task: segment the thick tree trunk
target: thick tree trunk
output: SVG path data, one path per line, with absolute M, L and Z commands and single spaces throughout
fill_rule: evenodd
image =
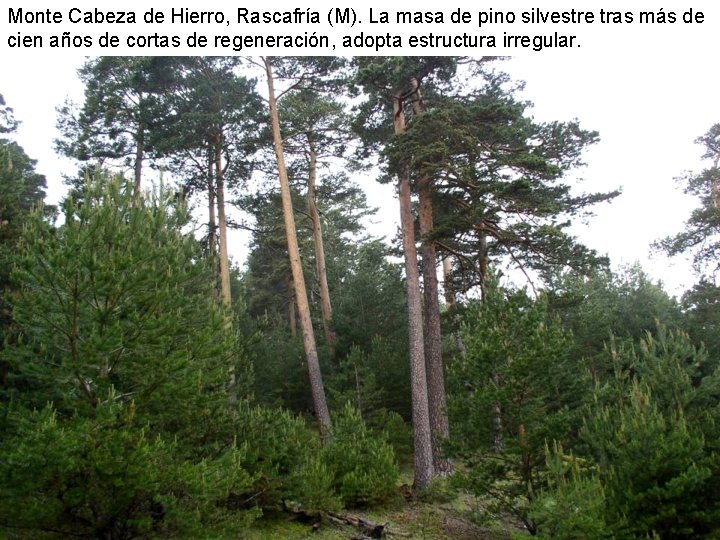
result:
M 309 155 L 308 200 L 308 210 L 311 220 L 316 259 L 316 268 L 321 304 L 321 310 L 325 340 L 328 346 L 331 356 L 334 356 L 334 349 L 335 335 L 331 327 L 332 310 L 329 291 L 321 221 L 319 212 L 316 203 L 317 157 L 314 141 L 310 137 L 309 142 Z
M 413 215 L 411 207 L 411 192 L 409 175 L 407 171 L 399 173 L 399 201 L 405 263 L 408 312 L 410 364 L 414 442 L 414 487 L 421 489 L 427 486 L 433 475 L 433 461 L 432 440 L 429 415 L 428 393 L 423 336 L 423 321 Z M 402 99 L 397 96 L 394 100 L 394 128 L 397 135 L 405 134 L 405 119 Z
M 220 133 L 215 148 L 214 162 L 215 166 L 216 192 L 218 216 L 219 236 L 219 256 L 221 295 L 222 301 L 226 308 L 229 308 L 231 304 L 231 296 L 227 239 L 227 227 L 225 211 L 224 180 L 224 176 L 222 166 L 222 136 Z
M 426 177 L 420 181 L 418 189 L 420 207 L 419 211 L 420 231 L 422 242 L 421 247 L 425 308 L 424 332 L 425 359 L 427 375 L 430 422 L 433 437 L 433 456 L 435 473 L 449 472 L 451 468 L 449 461 L 441 458 L 443 442 L 449 437 L 449 425 L 446 409 L 446 396 L 444 378 L 444 366 L 443 362 L 438 280 L 437 276 L 435 243 L 429 238 L 433 230 L 433 210 L 431 196 L 430 179 Z
M 451 471 L 450 462 L 441 458 L 443 441 L 449 437 L 449 425 L 446 410 L 446 395 L 444 379 L 444 367 L 442 355 L 442 342 L 435 242 L 431 238 L 434 225 L 433 220 L 432 179 L 426 174 L 418 181 L 419 213 L 425 308 L 424 329 L 425 360 L 427 373 L 430 422 L 433 438 L 433 459 L 436 473 Z M 425 110 L 417 80 L 413 80 L 415 91 L 413 107 L 416 115 L 424 114 Z
M 304 277 L 302 269 L 297 238 L 288 177 L 284 157 L 284 150 L 280 130 L 279 116 L 277 108 L 271 62 L 269 57 L 263 58 L 266 70 L 268 89 L 268 95 L 274 147 L 277 161 L 289 255 L 296 295 L 296 299 L 308 370 L 313 401 L 322 439 L 326 440 L 332 435 L 332 424 L 326 401 L 324 388 L 311 319 Z

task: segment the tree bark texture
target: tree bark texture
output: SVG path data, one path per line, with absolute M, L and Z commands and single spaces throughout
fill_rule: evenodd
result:
M 208 165 L 207 176 L 208 198 L 208 253 L 214 269 L 216 265 L 217 245 L 217 226 L 215 202 L 215 191 L 213 170 L 214 156 L 212 146 L 209 142 L 208 147 Z
M 332 357 L 334 355 L 334 349 L 335 335 L 332 329 L 332 311 L 327 276 L 327 272 L 323 238 L 321 220 L 316 201 L 317 159 L 317 153 L 313 139 L 309 137 L 309 165 L 308 188 L 308 212 L 311 219 L 316 261 L 316 268 L 321 304 L 321 312 L 325 339 Z
M 414 443 L 414 487 L 421 489 L 427 486 L 433 475 L 433 463 L 432 440 L 429 415 L 428 393 L 423 336 L 423 324 L 417 253 L 415 242 L 414 221 L 411 206 L 411 190 L 408 170 L 399 173 L 399 198 L 404 257 L 405 261 L 408 317 L 412 408 Z M 405 118 L 402 98 L 394 97 L 394 129 L 397 136 L 405 133 Z
M 227 227 L 225 209 L 224 184 L 224 177 L 222 165 L 222 134 L 218 134 L 215 149 L 214 161 L 215 167 L 215 191 L 217 203 L 219 234 L 219 256 L 221 295 L 222 301 L 226 308 L 231 307 L 231 296 L 227 239 Z
M 321 439 L 326 440 L 330 438 L 332 433 L 332 423 L 327 405 L 310 313 L 306 287 L 302 269 L 298 244 L 288 176 L 284 158 L 284 149 L 280 131 L 279 116 L 275 94 L 271 59 L 266 56 L 263 60 L 266 69 L 269 105 L 274 147 L 277 161 L 290 263 L 294 282 L 297 307 L 308 369 L 314 407 L 319 426 Z
M 714 163 L 714 170 L 711 177 L 711 197 L 715 208 L 720 208 L 720 178 L 718 175 L 718 165 L 720 161 L 720 153 L 715 156 Z
M 288 318 L 288 322 L 290 329 L 291 335 L 294 339 L 297 334 L 296 306 L 295 297 L 295 291 L 292 278 L 290 276 L 287 281 L 287 291 L 288 301 L 287 308 Z
M 442 343 L 439 298 L 439 290 L 437 274 L 435 243 L 429 238 L 433 230 L 433 211 L 431 195 L 430 179 L 426 177 L 420 180 L 418 189 L 420 233 L 422 239 L 421 248 L 425 305 L 424 334 L 425 359 L 427 376 L 430 424 L 433 437 L 433 458 L 436 473 L 450 471 L 449 462 L 441 457 L 443 441 L 449 437 L 449 425 L 446 409 L 446 395 L 444 379 L 444 366 L 442 354 Z
M 451 471 L 450 462 L 441 458 L 443 441 L 449 437 L 449 425 L 446 409 L 446 395 L 444 379 L 444 367 L 442 353 L 442 344 L 438 282 L 435 244 L 431 237 L 434 226 L 432 192 L 432 179 L 427 175 L 422 175 L 418 182 L 419 214 L 425 309 L 424 328 L 424 347 L 427 376 L 430 424 L 433 438 L 433 457 L 435 473 Z M 412 80 L 415 92 L 413 106 L 415 115 L 425 114 L 425 108 L 417 80 Z
M 145 146 L 144 142 L 145 134 L 143 123 L 139 123 L 138 125 L 136 137 L 135 159 L 134 168 L 134 181 L 135 193 L 137 196 L 140 192 L 142 175 L 142 169 L 144 156 Z

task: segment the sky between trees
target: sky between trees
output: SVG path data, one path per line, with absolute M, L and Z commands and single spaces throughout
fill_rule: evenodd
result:
M 598 205 L 595 218 L 574 224 L 572 231 L 589 247 L 609 256 L 614 265 L 640 262 L 650 275 L 663 281 L 671 294 L 679 294 L 695 282 L 689 264 L 680 258 L 669 260 L 662 254 L 651 255 L 649 246 L 655 240 L 680 231 L 696 202 L 683 194 L 674 178 L 689 170 L 700 171 L 702 148 L 692 142 L 720 119 L 720 102 L 716 98 L 716 73 L 696 57 L 641 56 L 637 55 L 573 56 L 542 54 L 515 58 L 496 64 L 498 68 L 527 83 L 522 96 L 535 104 L 533 115 L 539 120 L 579 120 L 584 128 L 599 131 L 601 141 L 586 153 L 587 166 L 575 172 L 580 192 L 608 191 L 621 187 L 623 194 L 609 204 Z M 38 160 L 38 171 L 47 176 L 49 201 L 57 202 L 65 193 L 61 173 L 72 174 L 77 170 L 73 163 L 54 154 L 52 141 L 57 136 L 55 108 L 68 98 L 81 102 L 83 87 L 75 72 L 84 60 L 81 56 L 45 59 L 40 56 L 26 55 L 10 61 L 0 84 L 0 90 L 21 124 L 16 138 L 31 157 Z M 378 185 L 371 174 L 359 182 L 368 195 L 369 204 L 381 208 L 368 227 L 373 234 L 392 238 L 399 226 L 393 185 Z M 230 252 L 238 264 L 244 261 L 247 239 L 239 232 L 230 237 Z

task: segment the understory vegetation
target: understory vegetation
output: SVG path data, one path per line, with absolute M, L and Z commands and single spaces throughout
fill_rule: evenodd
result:
M 701 204 L 681 233 L 654 246 L 667 254 L 693 253 L 699 282 L 678 301 L 636 265 L 612 272 L 609 261 L 576 241 L 565 227 L 595 204 L 611 202 L 618 192 L 578 194 L 567 178 L 599 135 L 573 122 L 537 123 L 516 93 L 517 85 L 487 60 L 450 57 L 294 58 L 186 58 L 109 57 L 88 60 L 80 74 L 86 88 L 85 103 L 60 108 L 58 150 L 81 164 L 59 206 L 44 205 L 46 181 L 13 137 L 18 122 L 0 95 L 0 536 L 7 538 L 304 538 L 341 538 L 390 532 L 419 538 L 674 539 L 720 538 L 720 290 L 715 283 L 720 212 L 720 126 L 698 139 L 713 165 L 686 180 Z M 357 180 L 370 170 L 383 182 L 397 182 L 403 220 L 399 237 L 389 243 L 366 234 L 364 222 L 374 215 Z M 236 227 L 250 235 L 247 261 L 233 261 L 226 230 Z M 152 168 L 165 170 L 167 180 L 150 181 Z M 510 280 L 517 273 L 533 283 Z

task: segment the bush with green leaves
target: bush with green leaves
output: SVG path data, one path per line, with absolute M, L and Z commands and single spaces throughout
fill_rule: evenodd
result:
M 184 459 L 178 441 L 153 433 L 137 421 L 133 404 L 122 404 L 111 399 L 97 408 L 93 418 L 79 415 L 64 419 L 50 406 L 38 412 L 12 413 L 17 417 L 14 435 L 4 441 L 0 456 L 2 479 L 0 486 L 0 530 L 20 538 L 81 536 L 116 539 L 157 536 L 168 537 L 237 531 L 248 525 L 258 514 L 252 509 L 241 512 L 230 509 L 225 503 L 233 494 L 248 491 L 253 479 L 243 467 L 245 448 L 233 444 L 215 456 L 199 460 Z
M 703 351 L 693 347 L 686 335 L 661 329 L 657 337 L 648 335 L 637 348 L 623 348 L 609 351 L 615 366 L 615 377 L 595 392 L 595 404 L 590 411 L 581 435 L 589 456 L 598 464 L 598 475 L 606 496 L 605 519 L 617 538 L 634 538 L 655 534 L 662 539 L 700 539 L 720 531 L 720 491 L 716 488 L 720 468 L 717 437 L 717 416 L 720 409 L 720 371 L 706 367 L 708 360 Z
M 539 536 L 547 538 L 610 538 L 628 540 L 639 538 L 688 539 L 715 538 L 720 530 L 720 495 L 716 483 L 720 468 L 717 437 L 717 414 L 720 409 L 719 374 L 702 349 L 695 348 L 683 333 L 669 331 L 659 324 L 656 337 L 649 334 L 635 347 L 610 345 L 607 350 L 607 365 L 613 366 L 613 375 L 598 383 L 587 409 L 577 449 L 583 455 L 572 462 L 583 464 L 583 470 L 563 468 L 559 462 L 564 454 L 557 450 L 548 456 L 551 483 L 531 505 L 530 517 L 537 523 Z
M 69 198 L 62 206 L 64 222 L 55 229 L 38 214 L 28 222 L 14 276 L 19 286 L 12 311 L 21 334 L 18 343 L 1 351 L 11 384 L 1 404 L 5 438 L 0 465 L 3 493 L 0 526 L 11 530 L 19 526 L 31 536 L 42 531 L 107 531 L 107 538 L 130 538 L 161 530 L 167 535 L 192 536 L 192 531 L 236 523 L 248 512 L 227 513 L 222 510 L 230 499 L 251 489 L 254 475 L 242 466 L 246 461 L 243 439 L 234 439 L 228 427 L 235 416 L 228 408 L 229 368 L 234 367 L 238 383 L 235 391 L 242 395 L 248 384 L 249 370 L 238 345 L 238 337 L 228 330 L 227 315 L 214 297 L 215 279 L 193 236 L 183 232 L 189 216 L 174 194 L 163 190 L 139 195 L 123 178 L 105 179 L 86 186 L 81 204 Z
M 531 300 L 523 291 L 509 292 L 489 288 L 483 301 L 470 305 L 464 315 L 462 334 L 467 353 L 451 360 L 449 367 L 449 412 L 452 428 L 449 450 L 462 463 L 452 482 L 488 500 L 485 507 L 494 515 L 511 514 L 533 532 L 535 525 L 528 515 L 528 507 L 537 492 L 546 485 L 544 444 L 555 439 L 565 441 L 580 427 L 578 407 L 589 384 L 588 372 L 569 355 L 572 345 L 571 337 L 548 314 L 545 299 Z
M 254 473 L 253 487 L 237 501 L 242 506 L 258 506 L 271 509 L 299 506 L 306 513 L 313 514 L 339 508 L 339 500 L 332 486 L 333 477 L 322 459 L 322 451 L 317 433 L 310 428 L 303 419 L 285 410 L 240 405 L 239 412 L 232 426 L 237 440 L 244 440 L 245 450 L 244 467 Z
M 595 472 L 596 468 L 588 461 L 565 453 L 561 444 L 554 442 L 552 449 L 546 447 L 547 487 L 539 492 L 530 505 L 528 516 L 536 526 L 536 536 L 541 539 L 596 540 L 610 537 L 609 529 L 604 517 L 605 497 L 602 485 Z
M 359 506 L 380 504 L 389 500 L 397 493 L 397 484 L 400 475 L 392 447 L 369 430 L 359 413 L 348 403 L 342 413 L 335 418 L 333 438 L 323 449 L 322 459 L 333 478 L 332 484 L 343 503 L 348 506 Z

